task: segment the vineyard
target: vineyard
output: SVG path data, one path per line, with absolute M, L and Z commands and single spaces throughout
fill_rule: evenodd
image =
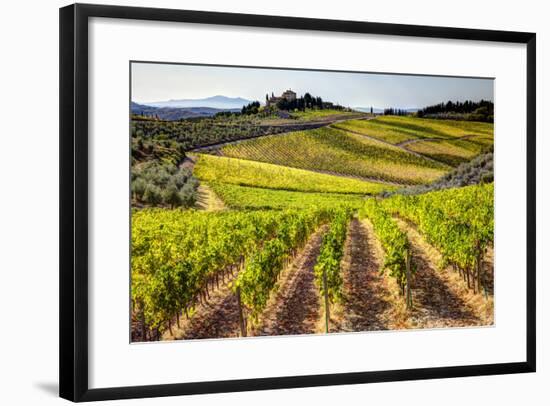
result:
M 452 166 L 457 166 L 462 163 L 468 162 L 476 156 L 480 154 L 491 150 L 493 142 L 491 138 L 481 137 L 471 137 L 467 139 L 447 140 L 434 141 L 432 140 L 420 141 L 407 145 L 407 149 L 416 152 Z
M 264 125 L 264 120 L 248 116 L 244 117 L 236 117 L 208 118 L 197 120 L 163 121 L 153 120 L 132 120 L 131 129 L 132 137 L 136 140 L 134 145 L 135 149 L 139 149 L 137 144 L 140 140 L 143 143 L 165 141 L 174 142 L 186 151 L 196 147 L 213 144 L 220 142 L 253 137 L 278 132 L 275 128 Z
M 493 146 L 492 124 L 386 116 L 358 121 L 350 112 L 350 119 L 309 130 L 280 133 L 270 131 L 259 138 L 250 139 L 268 118 L 240 117 L 172 122 L 134 121 L 132 130 L 151 143 L 174 141 L 173 148 L 179 155 L 155 155 L 159 148 L 135 161 L 132 177 L 131 270 L 132 341 L 145 341 L 403 329 L 493 325 L 494 298 L 494 185 L 485 173 L 476 185 L 431 191 L 427 185 L 451 173 L 456 165 L 476 157 Z M 207 153 L 191 150 L 197 146 L 227 140 L 239 141 L 220 145 Z M 326 112 L 310 111 L 291 120 L 323 119 Z M 206 200 L 215 199 L 220 204 L 194 203 L 202 190 Z M 158 188 L 158 201 L 150 201 L 152 187 Z M 427 192 L 411 194 L 401 192 L 425 187 Z M 195 200 L 185 197 L 192 192 Z
M 225 146 L 220 152 L 225 156 L 274 164 L 309 170 L 315 170 L 340 175 L 353 176 L 383 182 L 392 182 L 406 184 L 418 184 L 432 181 L 444 174 L 449 167 L 445 164 L 427 160 L 396 147 L 352 133 L 326 127 L 313 130 L 285 134 L 275 137 L 269 137 L 241 142 L 237 144 Z
M 309 109 L 306 111 L 297 111 L 292 113 L 291 116 L 296 119 L 301 120 L 308 120 L 329 118 L 335 117 L 339 119 L 344 119 L 348 118 L 351 119 L 363 115 L 356 112 L 349 112 L 338 110 L 329 109 L 317 110 L 313 110 Z
M 294 208 L 296 209 L 314 207 L 331 207 L 345 204 L 356 207 L 360 205 L 364 198 L 360 195 L 350 194 L 324 193 L 309 193 L 242 186 L 214 182 L 209 184 L 219 197 L 221 197 L 225 204 L 234 209 L 277 209 Z
M 489 123 L 449 120 L 440 120 L 426 119 L 420 120 L 409 117 L 391 116 L 384 116 L 371 120 L 352 120 L 338 124 L 338 127 L 348 130 L 365 134 L 392 144 L 398 144 L 403 142 L 412 140 L 435 139 L 454 139 L 466 136 L 484 137 L 492 139 L 493 135 L 493 125 Z
M 375 195 L 385 190 L 392 190 L 396 188 L 384 184 L 364 181 L 358 179 L 341 177 L 277 165 L 234 158 L 220 157 L 209 155 L 200 155 L 195 170 L 195 176 L 205 182 L 218 182 L 237 185 L 282 190 L 308 192 L 319 192 L 349 194 Z
M 475 292 L 484 291 L 487 295 L 489 285 L 488 276 L 482 272 L 482 262 L 487 250 L 492 248 L 494 240 L 494 191 L 493 184 L 466 187 L 456 190 L 448 190 L 407 197 L 396 196 L 383 202 L 387 210 L 404 218 L 416 224 L 426 240 L 440 251 L 443 261 L 442 266 L 450 265 L 466 279 L 468 287 Z

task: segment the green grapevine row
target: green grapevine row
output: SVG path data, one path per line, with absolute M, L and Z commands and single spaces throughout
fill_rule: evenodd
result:
M 330 223 L 330 230 L 324 235 L 320 251 L 314 271 L 316 281 L 322 295 L 325 295 L 325 288 L 330 302 L 340 302 L 343 297 L 342 287 L 343 281 L 340 269 L 340 264 L 343 256 L 348 224 L 353 211 L 346 209 L 342 209 L 337 211 Z M 326 278 L 326 288 L 325 282 L 324 278 Z
M 267 241 L 260 250 L 253 253 L 247 258 L 244 270 L 240 272 L 233 286 L 235 292 L 239 291 L 242 303 L 248 310 L 253 321 L 257 321 L 257 316 L 264 310 L 271 292 L 276 285 L 280 273 L 299 249 L 303 247 L 312 233 L 322 222 L 326 222 L 330 215 L 330 211 L 324 210 L 305 210 L 295 212 L 293 216 L 284 220 L 277 231 L 277 235 L 272 239 Z
M 394 277 L 404 293 L 407 280 L 407 274 L 406 270 L 407 262 L 407 256 L 410 251 L 410 244 L 406 235 L 398 226 L 396 222 L 387 211 L 383 208 L 381 204 L 374 199 L 368 199 L 359 212 L 360 217 L 368 218 L 373 225 L 374 231 L 380 241 L 385 253 L 383 269 L 389 271 L 390 276 Z M 410 272 L 414 272 L 413 268 Z
M 243 264 L 244 259 L 264 241 L 273 238 L 282 224 L 296 217 L 295 211 L 205 212 L 174 210 L 147 209 L 132 212 L 132 300 L 134 313 L 138 314 L 145 334 L 150 330 L 161 331 L 170 325 L 170 321 L 176 315 L 194 305 L 197 300 L 208 296 L 208 288 L 228 273 L 232 273 Z
M 491 184 L 478 185 L 432 192 L 414 196 L 395 196 L 384 201 L 384 206 L 390 211 L 399 215 L 416 224 L 429 243 L 435 246 L 441 253 L 443 260 L 442 267 L 451 264 L 465 274 L 470 286 L 470 273 L 480 269 L 479 265 L 481 258 L 487 247 L 493 243 L 494 237 L 494 188 Z M 481 274 L 477 272 L 478 281 L 477 288 L 481 287 Z M 473 290 L 477 289 L 474 282 Z

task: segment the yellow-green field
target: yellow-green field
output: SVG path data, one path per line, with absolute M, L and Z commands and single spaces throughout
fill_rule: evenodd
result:
M 493 139 L 493 123 L 488 123 L 452 120 L 421 119 L 405 116 L 382 116 L 371 120 L 352 120 L 337 124 L 338 127 L 365 134 L 393 144 L 398 144 L 409 140 L 429 138 L 434 138 L 449 139 L 467 136 L 480 136 Z
M 366 194 L 377 194 L 385 190 L 392 190 L 396 188 L 389 185 L 330 175 L 299 169 L 277 165 L 240 159 L 200 154 L 194 170 L 195 175 L 202 181 L 211 182 L 218 182 L 246 186 L 294 191 L 310 192 Z
M 420 153 L 429 157 L 446 163 L 453 166 L 469 161 L 489 148 L 492 143 L 492 139 L 484 138 L 479 136 L 466 139 L 442 140 L 428 140 L 415 142 L 406 145 L 406 149 Z
M 319 110 L 315 109 L 308 109 L 305 111 L 297 111 L 290 114 L 292 118 L 305 121 L 309 121 L 313 120 L 326 118 L 331 117 L 336 117 L 343 118 L 350 117 L 350 118 L 359 116 L 363 113 L 352 112 L 348 112 L 340 110 L 328 109 Z
M 419 184 L 432 181 L 441 176 L 450 169 L 446 164 L 431 161 L 380 141 L 374 140 L 355 134 L 327 127 L 313 130 L 301 131 L 250 140 L 223 147 L 221 152 L 225 156 L 263 162 L 309 170 L 316 170 L 351 176 L 355 176 L 405 184 Z
M 212 182 L 209 185 L 228 207 L 235 209 L 302 209 L 314 207 L 338 207 L 342 205 L 350 205 L 358 208 L 365 201 L 361 195 L 347 194 L 319 193 L 312 193 L 270 189 L 241 186 L 225 183 L 220 183 Z

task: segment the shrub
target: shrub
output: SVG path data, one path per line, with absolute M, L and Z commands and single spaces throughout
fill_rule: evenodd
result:
M 134 198 L 134 199 L 139 200 L 143 200 L 143 196 L 146 188 L 147 187 L 147 183 L 144 179 L 140 178 L 136 178 L 131 184 L 131 191 Z
M 153 205 L 157 205 L 161 203 L 162 201 L 161 189 L 157 186 L 153 184 L 149 183 L 145 188 L 145 190 L 143 194 L 143 200 L 147 203 Z
M 197 194 L 196 187 L 195 187 L 190 183 L 192 182 L 187 182 L 181 189 L 179 193 L 179 197 L 182 205 L 186 207 L 190 207 L 194 205 L 197 199 Z
M 172 208 L 182 205 L 182 201 L 179 193 L 178 188 L 175 184 L 169 184 L 166 189 L 163 190 L 162 195 L 162 199 L 164 203 L 168 205 Z

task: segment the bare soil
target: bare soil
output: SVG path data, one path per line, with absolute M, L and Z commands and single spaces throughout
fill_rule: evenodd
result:
M 218 196 L 206 183 L 202 182 L 199 186 L 197 191 L 198 193 L 198 197 L 196 203 L 196 208 L 207 211 L 218 211 L 223 210 L 226 208 L 224 203 Z
M 404 306 L 399 299 L 397 286 L 382 275 L 380 271 L 383 261 L 383 253 L 382 248 L 374 236 L 370 223 L 353 218 L 350 224 L 346 241 L 344 257 L 342 263 L 345 298 L 340 311 L 331 316 L 331 331 L 352 332 L 407 328 Z
M 314 268 L 319 253 L 323 235 L 327 232 L 327 226 L 323 226 L 312 235 L 304 248 L 295 259 L 290 267 L 282 275 L 277 292 L 270 300 L 261 318 L 260 324 L 252 334 L 257 335 L 291 335 L 316 333 L 318 322 L 321 316 L 319 290 L 315 283 L 314 276 Z
M 489 296 L 494 294 L 494 249 L 491 245 L 486 250 L 485 254 L 482 260 L 483 272 L 484 277 Z
M 179 167 L 188 169 L 191 171 L 193 171 L 197 158 L 195 155 L 189 154 L 179 163 Z
M 210 297 L 205 303 L 197 305 L 196 309 L 188 320 L 184 316 L 180 317 L 180 325 L 179 329 L 175 324 L 172 326 L 173 334 L 171 335 L 168 330 L 162 339 L 167 340 L 216 338 L 237 337 L 240 335 L 238 305 L 236 297 L 232 291 L 230 281 L 234 279 L 232 275 L 226 283 L 220 283 L 219 287 L 212 290 L 209 295 Z
M 396 217 L 399 227 L 407 234 L 412 247 L 412 262 L 417 268 L 412 283 L 413 309 L 410 310 L 410 321 L 413 328 L 459 327 L 489 325 L 493 324 L 493 302 L 492 297 L 486 298 L 481 294 L 474 294 L 466 285 L 458 273 L 453 271 L 449 268 L 439 269 L 438 265 L 441 261 L 441 255 L 435 248 L 428 244 L 412 225 Z

